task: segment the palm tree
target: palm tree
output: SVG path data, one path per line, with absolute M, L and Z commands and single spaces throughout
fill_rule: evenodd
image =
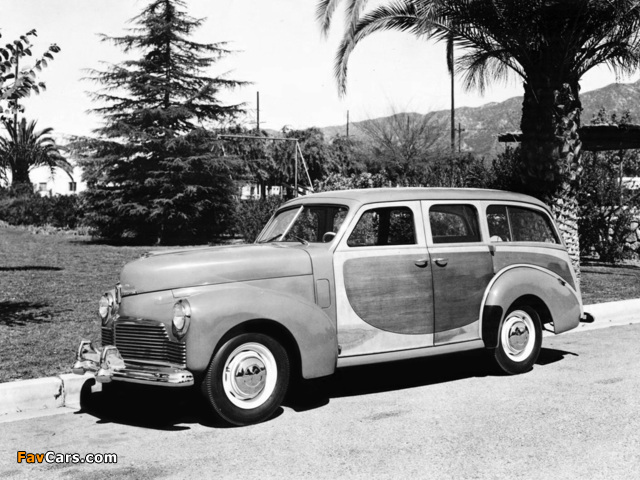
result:
M 52 128 L 46 128 L 36 132 L 36 121 L 28 122 L 23 118 L 16 127 L 12 121 L 4 119 L 2 122 L 8 134 L 8 137 L 0 137 L 0 165 L 10 170 L 12 175 L 12 186 L 23 184 L 30 185 L 29 173 L 32 169 L 42 166 L 46 166 L 50 168 L 53 176 L 56 167 L 65 171 L 73 181 L 72 175 L 73 167 L 61 154 L 59 148 L 51 136 Z
M 574 265 L 579 272 L 579 256 L 576 191 L 582 170 L 580 155 L 581 143 L 578 133 L 581 108 L 579 96 L 579 83 L 584 74 L 596 66 L 606 65 L 619 74 L 628 74 L 640 66 L 640 0 L 395 0 L 365 13 L 366 0 L 346 0 L 348 20 L 336 60 L 335 72 L 341 91 L 345 92 L 348 59 L 357 43 L 374 32 L 386 30 L 404 31 L 438 41 L 446 41 L 452 36 L 457 47 L 466 52 L 456 60 L 456 73 L 462 73 L 465 87 L 483 91 L 489 82 L 508 79 L 512 74 L 522 79 L 524 90 L 522 117 L 521 171 L 528 193 L 536 195 L 550 204 L 557 218 Z M 341 0 L 319 0 L 318 17 L 325 32 L 329 28 L 332 16 Z

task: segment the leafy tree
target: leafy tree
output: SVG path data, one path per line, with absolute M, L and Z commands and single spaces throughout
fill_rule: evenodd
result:
M 50 45 L 43 55 L 35 61 L 33 65 L 20 68 L 20 59 L 26 56 L 32 56 L 32 50 L 31 37 L 37 36 L 36 30 L 31 30 L 12 42 L 0 47 L 0 114 L 4 114 L 6 109 L 2 102 L 8 102 L 10 109 L 16 112 L 20 109 L 18 102 L 21 98 L 28 96 L 33 92 L 38 93 L 46 88 L 45 83 L 36 81 L 37 73 L 48 65 L 48 61 L 53 60 L 54 54 L 61 50 L 56 44 Z
M 141 52 L 141 58 L 125 61 L 101 71 L 90 71 L 90 78 L 103 87 L 91 96 L 102 105 L 94 110 L 103 116 L 106 124 L 96 132 L 102 136 L 100 140 L 79 142 L 76 146 L 85 152 L 89 189 L 86 196 L 89 210 L 87 217 L 99 235 L 111 238 L 133 237 L 141 241 L 168 243 L 201 241 L 224 231 L 231 215 L 236 187 L 232 179 L 241 173 L 239 163 L 222 156 L 215 137 L 203 127 L 231 120 L 243 110 L 241 105 L 223 105 L 218 98 L 221 90 L 238 86 L 245 83 L 220 76 L 213 78 L 206 75 L 205 70 L 230 53 L 224 43 L 198 43 L 188 39 L 194 30 L 202 26 L 204 19 L 195 19 L 185 13 L 185 3 L 181 0 L 153 0 L 132 20 L 136 27 L 129 30 L 129 34 L 121 37 L 103 36 L 103 40 L 111 42 L 126 52 Z
M 338 169 L 334 151 L 329 143 L 325 141 L 324 134 L 316 127 L 300 130 L 287 130 L 283 133 L 286 138 L 297 139 L 312 183 L 323 178 L 332 172 Z M 295 177 L 295 167 L 296 147 L 295 142 L 280 142 L 275 145 L 274 156 L 285 182 L 293 184 Z M 308 184 L 308 180 L 298 151 L 298 182 L 300 186 Z
M 236 158 L 243 163 L 247 182 L 259 185 L 260 200 L 265 200 L 268 194 L 267 190 L 270 186 L 282 184 L 283 180 L 280 170 L 273 156 L 274 150 L 274 145 L 267 133 L 261 131 L 259 135 L 240 126 L 235 126 L 224 133 L 248 138 L 234 138 L 224 139 L 221 143 L 224 155 Z
M 28 122 L 23 118 L 16 128 L 12 121 L 4 119 L 2 123 L 8 133 L 8 137 L 0 137 L 0 156 L 12 174 L 12 187 L 21 184 L 26 184 L 31 188 L 29 173 L 32 169 L 42 166 L 49 167 L 53 176 L 56 167 L 61 169 L 71 176 L 74 167 L 62 156 L 54 138 L 49 135 L 54 131 L 50 127 L 36 132 L 37 121 Z
M 613 263 L 631 254 L 627 247 L 626 239 L 630 235 L 629 226 L 631 222 L 640 212 L 640 191 L 633 191 L 626 188 L 623 178 L 626 174 L 636 176 L 640 171 L 640 152 L 636 150 L 620 150 L 616 151 L 586 152 L 583 163 L 584 171 L 578 198 L 580 206 L 580 217 L 579 226 L 581 251 L 585 255 L 597 254 L 600 260 Z M 628 111 L 619 116 L 615 112 L 610 115 L 602 107 L 590 122 L 594 125 L 623 125 L 632 123 L 632 119 Z
M 365 142 L 356 137 L 350 136 L 350 137 L 338 135 L 331 140 L 331 146 L 334 151 L 336 165 L 340 173 L 344 175 L 358 174 L 367 170 L 367 165 L 369 161 L 369 154 L 366 150 Z
M 17 135 L 20 128 L 17 118 L 19 112 L 23 110 L 19 103 L 20 99 L 28 96 L 32 93 L 39 93 L 46 88 L 45 83 L 37 81 L 37 73 L 48 65 L 48 61 L 53 60 L 54 54 L 60 51 L 59 47 L 53 43 L 32 65 L 25 66 L 20 64 L 23 57 L 29 57 L 33 56 L 31 38 L 37 35 L 35 30 L 31 30 L 12 42 L 0 47 L 0 118 L 5 126 L 9 125 L 13 127 L 14 133 L 9 132 L 9 141 L 19 140 Z M 17 148 L 13 148 L 11 158 L 5 155 L 9 152 L 0 153 L 0 178 L 7 181 L 7 170 L 13 172 L 12 185 L 19 190 L 31 191 L 31 185 L 29 181 L 28 172 L 32 159 L 26 158 L 22 159 L 15 156 L 18 152 Z M 13 124 L 7 124 L 5 114 L 13 112 Z M 4 150 L 7 146 L 6 139 L 2 139 Z
M 513 74 L 522 79 L 524 88 L 522 119 L 521 171 L 527 191 L 550 203 L 556 215 L 575 266 L 579 268 L 579 255 L 576 196 L 583 167 L 581 160 L 579 82 L 583 75 L 594 67 L 605 64 L 620 74 L 633 71 L 640 65 L 639 33 L 640 29 L 640 1 L 636 0 L 456 0 L 395 0 L 370 11 L 364 11 L 368 0 L 347 0 L 347 20 L 344 36 L 336 59 L 336 74 L 341 90 L 345 89 L 348 60 L 356 44 L 372 33 L 384 30 L 398 30 L 445 42 L 452 37 L 455 46 L 466 52 L 456 60 L 456 70 L 463 74 L 465 86 L 483 90 L 489 81 L 502 80 Z M 326 33 L 339 0 L 319 0 L 318 17 Z
M 443 133 L 442 126 L 430 124 L 428 117 L 416 114 L 399 113 L 394 111 L 393 115 L 375 121 L 371 120 L 361 123 L 359 127 L 369 141 L 370 151 L 370 158 L 388 171 L 392 180 L 402 183 L 414 176 L 416 172 L 424 169 L 427 162 L 442 153 L 435 150 L 435 145 Z

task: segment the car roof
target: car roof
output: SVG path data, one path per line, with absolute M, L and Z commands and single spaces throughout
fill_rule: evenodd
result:
M 408 187 L 399 187 L 397 188 L 379 188 L 343 190 L 323 192 L 304 196 L 286 202 L 286 206 L 310 202 L 319 204 L 323 201 L 338 202 L 346 202 L 350 204 L 363 204 L 393 201 L 428 200 L 440 200 L 449 201 L 453 200 L 468 201 L 474 200 L 487 201 L 512 201 L 532 204 L 549 210 L 548 206 L 536 198 L 522 194 L 498 190 L 467 188 Z

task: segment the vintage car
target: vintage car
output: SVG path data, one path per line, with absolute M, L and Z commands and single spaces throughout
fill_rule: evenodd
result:
M 75 373 L 95 372 L 98 382 L 129 382 L 181 387 L 200 385 L 214 413 L 231 424 L 244 425 L 267 420 L 281 404 L 292 376 L 308 379 L 331 375 L 337 368 L 486 348 L 500 369 L 511 375 L 529 371 L 540 353 L 543 329 L 559 334 L 577 326 L 583 314 L 579 284 L 548 207 L 532 197 L 507 192 L 475 189 L 394 188 L 327 192 L 305 196 L 286 202 L 274 214 L 254 244 L 155 251 L 124 266 L 119 283 L 99 300 L 99 313 L 102 324 L 102 348 L 82 340 L 73 369 Z

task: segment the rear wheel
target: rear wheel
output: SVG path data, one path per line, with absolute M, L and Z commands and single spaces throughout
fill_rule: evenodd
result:
M 540 353 L 542 341 L 542 333 L 539 315 L 534 309 L 528 306 L 519 306 L 510 310 L 501 323 L 498 335 L 498 345 L 494 352 L 495 359 L 501 370 L 509 374 L 518 374 L 531 370 Z
M 280 405 L 288 388 L 290 367 L 286 350 L 273 338 L 263 334 L 247 333 L 231 338 L 215 353 L 204 380 L 203 389 L 206 397 L 216 413 L 226 421 L 234 425 L 246 425 L 262 422 L 271 417 Z

